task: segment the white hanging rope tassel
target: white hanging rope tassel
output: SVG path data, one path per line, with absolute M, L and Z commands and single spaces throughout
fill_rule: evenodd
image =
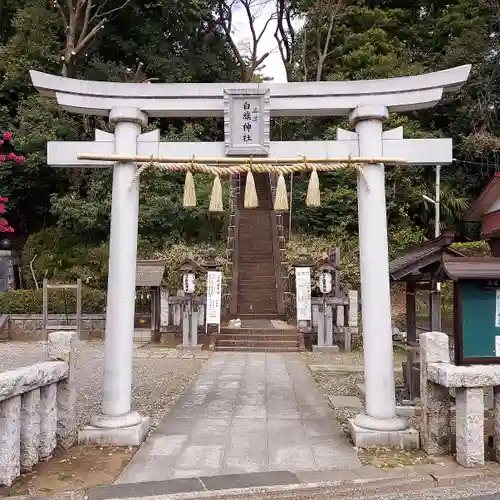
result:
M 280 172 L 277 183 L 275 199 L 274 204 L 274 210 L 278 211 L 287 212 L 289 207 L 287 191 L 285 179 L 282 172 Z
M 258 207 L 258 198 L 256 190 L 255 182 L 252 170 L 251 160 L 249 166 L 246 178 L 245 190 L 244 197 L 244 208 L 254 208 Z
M 190 169 L 186 173 L 184 186 L 183 205 L 185 207 L 195 207 L 197 203 L 195 186 L 194 181 L 193 175 Z
M 210 212 L 223 212 L 223 205 L 222 186 L 221 181 L 219 175 L 215 175 L 213 183 L 209 209 Z
M 312 168 L 307 191 L 306 202 L 307 207 L 316 207 L 320 206 L 321 202 L 321 197 L 319 181 L 319 177 L 316 168 Z

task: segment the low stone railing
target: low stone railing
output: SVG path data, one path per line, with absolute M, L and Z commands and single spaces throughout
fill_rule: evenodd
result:
M 464 467 L 474 467 L 484 464 L 485 447 L 484 426 L 484 388 L 494 386 L 494 408 L 495 432 L 494 439 L 496 460 L 500 462 L 500 366 L 492 365 L 456 366 L 450 362 L 449 338 L 446 334 L 438 332 L 428 332 L 420 335 L 421 391 L 421 443 L 425 451 L 430 454 L 450 454 L 452 441 L 452 409 L 450 391 L 455 391 L 455 413 L 456 461 Z
M 23 341 L 46 341 L 43 323 L 43 314 L 8 314 L 8 322 L 5 329 L 10 340 Z M 80 340 L 90 340 L 104 338 L 105 324 L 106 318 L 105 314 L 82 314 L 80 326 Z M 77 323 L 75 314 L 48 314 L 48 325 L 56 327 L 60 326 L 62 330 L 67 324 L 76 327 Z
M 10 371 L 0 373 L 0 485 L 9 486 L 23 472 L 28 472 L 41 460 L 50 459 L 57 445 L 67 449 L 74 444 L 77 432 L 75 414 L 76 392 L 74 381 L 74 372 L 72 364 L 72 353 L 76 339 L 76 332 L 55 332 L 49 333 L 48 354 L 51 361 L 42 362 Z

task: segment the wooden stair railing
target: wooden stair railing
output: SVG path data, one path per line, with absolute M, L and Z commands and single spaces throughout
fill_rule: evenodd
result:
M 285 289 L 285 285 L 288 276 L 286 258 L 286 243 L 283 222 L 283 215 L 271 208 L 271 214 L 273 229 L 273 242 L 275 266 L 277 292 L 278 298 L 278 315 L 285 315 L 285 300 L 284 295 Z M 269 173 L 269 184 L 271 192 L 271 200 L 274 201 L 276 195 L 277 175 Z
M 229 217 L 228 231 L 226 249 L 226 276 L 230 276 L 226 283 L 225 298 L 230 315 L 237 313 L 238 303 L 238 240 L 239 214 L 238 200 L 241 186 L 241 176 L 238 174 L 230 177 Z

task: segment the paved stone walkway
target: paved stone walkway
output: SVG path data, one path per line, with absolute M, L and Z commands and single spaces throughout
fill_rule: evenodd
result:
M 209 476 L 267 471 L 294 471 L 332 469 L 346 469 L 360 466 L 356 453 L 339 427 L 324 397 L 320 394 L 299 354 L 295 353 L 215 353 L 208 361 L 191 387 L 175 404 L 159 426 L 143 445 L 115 483 L 127 483 L 164 480 L 173 478 Z

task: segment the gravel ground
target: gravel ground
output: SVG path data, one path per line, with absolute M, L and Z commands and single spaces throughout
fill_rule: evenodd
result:
M 364 382 L 364 373 L 344 373 L 328 372 L 314 372 L 312 375 L 319 389 L 326 397 L 332 395 L 355 396 L 359 397 L 358 385 Z M 350 353 L 327 354 L 307 352 L 303 353 L 303 358 L 308 365 L 326 365 L 330 364 L 335 365 L 363 365 L 363 353 L 361 349 Z M 341 407 L 334 407 L 329 403 L 335 415 L 337 420 L 347 434 L 347 420 L 356 416 L 361 411 L 357 408 Z M 394 358 L 395 366 L 400 366 L 402 360 L 405 359 L 405 353 L 398 349 L 395 349 Z M 412 426 L 419 428 L 419 418 L 409 419 Z M 396 385 L 402 384 L 402 375 L 396 375 Z
M 159 423 L 172 403 L 182 394 L 189 383 L 194 379 L 209 353 L 205 351 L 195 357 L 188 354 L 180 354 L 177 349 L 146 346 L 134 348 L 132 405 L 139 413 L 150 416 L 152 420 L 152 429 Z M 102 342 L 80 342 L 75 354 L 76 370 L 76 380 L 78 395 L 76 409 L 78 426 L 86 425 L 92 414 L 99 412 L 102 390 L 104 346 Z M 45 360 L 47 359 L 45 343 L 6 342 L 0 344 L 0 372 L 10 370 Z
M 363 383 L 364 377 L 362 373 L 351 373 L 351 374 L 327 372 L 316 372 L 312 374 L 316 384 L 321 392 L 326 396 L 332 395 L 359 396 L 356 384 Z M 354 417 L 361 411 L 357 408 L 339 407 L 335 407 L 329 402 L 337 420 L 345 433 L 348 433 L 347 420 Z

